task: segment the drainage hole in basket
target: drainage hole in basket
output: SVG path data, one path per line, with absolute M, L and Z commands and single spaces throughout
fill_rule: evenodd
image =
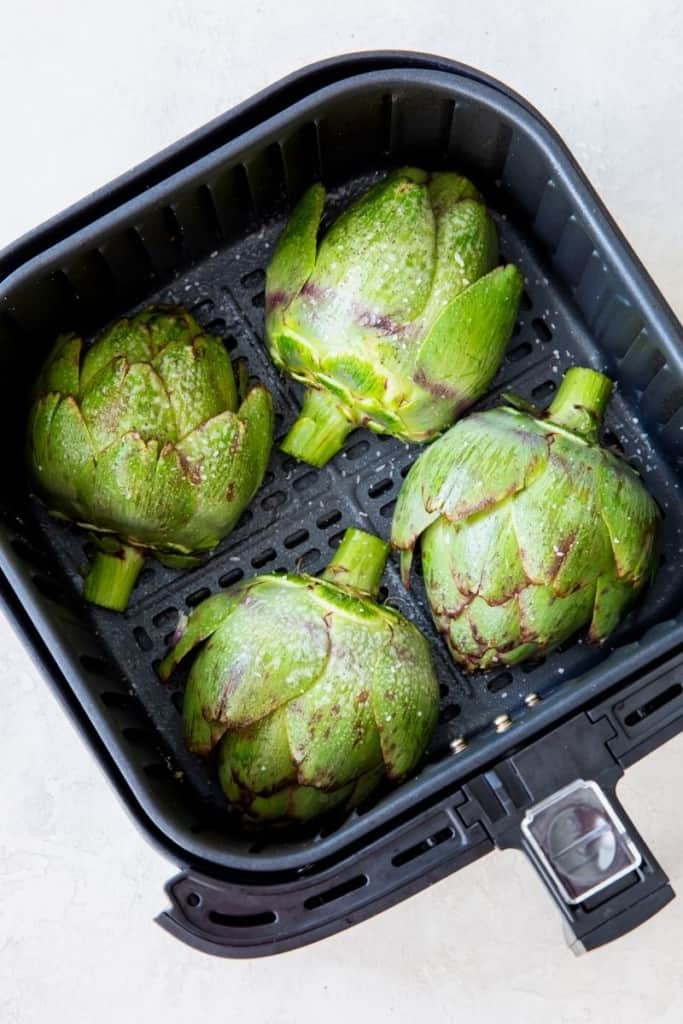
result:
M 509 672 L 503 672 L 488 681 L 487 688 L 490 692 L 496 693 L 506 689 L 513 681 L 513 675 Z
M 251 558 L 251 563 L 252 567 L 259 569 L 276 558 L 276 552 L 274 548 L 268 548 Z
M 156 735 L 150 730 L 132 726 L 128 726 L 121 730 L 122 734 L 129 743 L 134 746 L 145 747 L 151 747 L 155 745 L 156 741 Z
M 184 691 L 180 690 L 176 690 L 171 693 L 171 701 L 173 705 L 178 712 L 182 714 L 183 705 L 184 697 Z
M 211 592 L 208 587 L 203 587 L 186 596 L 186 604 L 191 607 L 194 607 L 210 596 Z
M 426 839 L 396 854 L 392 859 L 392 866 L 399 867 L 421 856 L 445 842 L 455 837 L 455 830 L 448 826 L 441 829 Z
M 263 308 L 265 305 L 265 291 L 260 291 L 251 297 L 251 301 L 253 306 L 257 308 Z
M 99 677 L 103 677 L 114 680 L 119 680 L 119 676 L 112 664 L 98 656 L 87 654 L 82 654 L 78 659 L 85 670 Z
M 266 276 L 265 271 L 261 268 L 257 268 L 244 274 L 240 279 L 242 285 L 248 290 L 257 289 L 262 289 L 265 282 Z
M 190 907 L 194 908 L 198 907 L 201 903 L 201 897 L 196 892 L 190 892 L 186 898 L 186 902 Z
M 618 436 L 610 429 L 605 429 L 602 436 L 603 445 L 616 451 L 618 454 L 623 455 L 624 451 L 624 448 Z
M 232 335 L 227 335 L 223 340 L 224 348 L 230 353 L 234 351 L 238 346 L 238 340 Z
M 532 347 L 529 342 L 524 342 L 511 350 L 508 354 L 509 361 L 514 362 L 520 361 L 531 353 Z
M 243 570 L 240 568 L 234 568 L 220 576 L 218 580 L 218 583 L 221 588 L 227 588 L 237 583 L 243 578 L 244 574 Z
M 674 683 L 639 707 L 630 712 L 624 719 L 625 726 L 633 728 L 656 711 L 662 708 L 679 697 L 683 691 L 683 685 L 680 683 Z
M 138 710 L 140 706 L 137 698 L 131 694 L 123 693 L 116 691 L 104 691 L 99 694 L 101 700 L 107 708 L 122 710 L 129 710 L 133 709 Z
M 212 923 L 228 928 L 251 928 L 260 927 L 272 924 L 277 921 L 277 915 L 272 911 L 265 911 L 257 913 L 241 915 L 230 915 L 213 910 L 209 912 L 209 918 Z
M 527 311 L 531 309 L 533 305 L 532 301 L 530 297 L 526 291 L 523 291 L 520 301 L 520 308 Z
M 368 492 L 369 497 L 373 498 L 377 498 L 386 493 L 393 488 L 394 484 L 392 479 L 387 477 L 375 482 L 369 487 Z
M 328 543 L 329 547 L 333 548 L 337 548 L 341 542 L 345 534 L 345 530 L 342 530 L 332 535 L 328 539 Z
M 310 897 L 304 901 L 304 908 L 308 910 L 313 910 L 319 908 L 362 888 L 368 884 L 369 880 L 368 876 L 364 874 L 360 874 L 334 887 Z
M 546 381 L 532 389 L 532 397 L 538 401 L 542 401 L 550 397 L 556 391 L 556 384 L 552 381 Z
M 439 686 L 440 697 L 443 698 L 447 697 L 449 695 L 450 689 L 447 684 L 441 683 Z
M 544 665 L 546 661 L 546 657 L 541 657 L 531 661 L 529 661 L 521 665 L 521 669 L 525 674 L 529 674 L 535 671 Z
M 370 447 L 369 442 L 365 440 L 360 440 L 348 448 L 344 454 L 348 460 L 353 460 L 363 455 Z
M 173 627 L 177 624 L 178 618 L 178 610 L 174 607 L 170 606 L 153 616 L 152 621 L 156 628 L 164 628 Z
M 381 604 L 385 603 L 387 599 L 388 595 L 388 589 L 385 585 L 381 585 L 378 591 L 376 599 L 376 603 Z
M 215 335 L 222 335 L 225 331 L 227 326 L 225 320 L 221 318 L 215 318 L 209 322 L 204 326 L 204 330 Z
M 318 548 L 312 548 L 302 554 L 297 563 L 297 571 L 302 572 L 306 571 L 309 568 L 320 558 L 321 553 Z
M 49 563 L 44 553 L 40 551 L 22 537 L 16 536 L 11 539 L 12 549 L 23 559 L 29 563 L 33 563 L 36 567 L 43 566 L 47 569 Z
M 310 471 L 305 473 L 301 476 L 294 480 L 293 485 L 296 491 L 301 491 L 308 489 L 317 479 L 318 474 L 314 471 Z
M 335 509 L 320 516 L 316 523 L 317 527 L 322 530 L 325 530 L 340 521 L 342 515 L 339 510 Z
M 379 512 L 380 516 L 385 518 L 389 518 L 392 516 L 397 503 L 397 499 L 393 499 L 393 500 L 385 504 L 380 507 Z
M 212 298 L 203 298 L 190 307 L 190 312 L 195 315 L 201 312 L 207 312 L 215 307 Z
M 452 721 L 459 716 L 461 709 L 460 705 L 456 703 L 448 704 L 442 708 L 439 714 L 439 721 L 443 723 Z
M 141 650 L 147 652 L 153 648 L 153 642 L 146 630 L 141 626 L 136 626 L 133 630 L 134 639 Z
M 263 498 L 261 502 L 261 507 L 267 511 L 272 511 L 285 503 L 287 496 L 285 492 L 278 490 Z
M 412 461 L 400 468 L 400 477 L 405 478 L 413 465 Z
M 63 587 L 50 577 L 37 573 L 32 575 L 32 581 L 40 593 L 45 597 L 57 603 L 62 604 L 66 604 L 66 595 Z
M 552 332 L 543 319 L 539 318 L 535 318 L 531 321 L 531 325 L 542 342 L 547 342 L 551 340 L 552 336 Z
M 284 540 L 284 548 L 291 549 L 298 546 L 308 540 L 310 535 L 308 530 L 304 529 L 300 529 L 288 535 Z
M 234 530 L 237 531 L 246 525 L 252 520 L 253 516 L 253 512 L 249 509 L 245 509 L 239 519 Z

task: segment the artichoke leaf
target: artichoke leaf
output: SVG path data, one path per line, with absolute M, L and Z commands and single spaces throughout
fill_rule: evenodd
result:
M 432 670 L 428 643 L 413 625 L 402 619 L 395 622 L 374 666 L 370 690 L 373 714 L 379 738 L 387 776 L 397 781 L 413 770 L 422 756 L 437 721 L 439 695 L 438 686 Z
M 607 571 L 597 579 L 592 617 L 589 630 L 589 639 L 593 642 L 600 643 L 616 628 L 623 616 L 635 599 L 640 588 L 629 578 L 619 579 L 613 566 L 612 571 Z
M 177 445 L 178 454 L 192 488 L 194 508 L 193 516 L 174 534 L 174 541 L 178 546 L 197 551 L 211 549 L 235 525 L 246 503 L 246 496 L 242 491 L 244 483 L 236 469 L 246 430 L 245 424 L 234 412 L 226 411 L 205 422 L 185 436 Z
M 193 669 L 197 676 L 197 697 L 207 721 L 219 722 L 236 730 L 251 725 L 312 688 L 323 672 L 328 659 L 329 641 L 327 626 L 323 616 L 312 606 L 306 587 L 282 585 L 282 580 L 265 578 L 260 584 L 247 587 L 242 599 L 214 633 L 198 656 Z
M 333 610 L 326 616 L 330 626 L 330 652 L 324 673 L 317 685 L 287 706 L 287 726 L 299 783 L 330 791 L 350 782 L 382 763 L 382 752 L 372 710 L 371 693 L 375 670 L 386 637 L 385 628 L 359 630 L 357 622 Z
M 436 318 L 457 295 L 474 282 L 494 269 L 498 259 L 498 246 L 496 229 L 491 217 L 483 203 L 469 198 L 446 204 L 444 195 L 439 194 L 440 205 L 435 212 L 437 216 L 436 260 L 429 299 L 420 316 L 420 322 L 428 328 Z M 441 184 L 440 193 L 446 191 Z
M 325 199 L 325 191 L 322 185 L 314 184 L 304 195 L 295 208 L 277 244 L 266 275 L 266 311 L 269 334 L 273 329 L 273 315 L 288 306 L 309 278 L 315 265 L 317 248 L 317 237 Z
M 288 812 L 294 820 L 305 822 L 324 813 L 328 813 L 336 807 L 341 805 L 350 798 L 354 790 L 354 783 L 350 783 L 331 792 L 321 791 L 313 787 L 305 786 L 296 786 L 290 792 Z
M 183 339 L 166 346 L 153 362 L 153 366 L 164 383 L 175 418 L 179 439 L 183 437 L 204 422 L 227 410 L 235 411 L 237 407 L 237 393 L 231 362 L 223 344 L 219 339 L 209 335 L 198 335 L 190 345 Z
M 82 346 L 82 338 L 70 333 L 58 337 L 38 378 L 35 389 L 35 395 L 39 396 L 49 392 L 58 392 L 64 395 L 78 396 L 80 383 L 80 362 Z
M 625 463 L 605 451 L 600 478 L 600 502 L 601 514 L 607 529 L 618 576 L 639 584 L 651 575 L 657 543 L 660 515 L 656 504 L 643 485 L 636 473 Z
M 272 396 L 265 387 L 257 386 L 250 390 L 238 410 L 237 416 L 245 425 L 243 438 L 237 462 L 236 477 L 236 490 L 243 495 L 248 495 L 249 501 L 262 481 L 268 462 L 273 439 L 274 425 L 274 414 Z
M 430 493 L 426 503 L 428 508 L 437 508 L 450 522 L 458 522 L 495 505 L 524 490 L 546 465 L 548 457 L 548 442 L 543 428 L 511 410 L 497 409 L 473 415 L 459 423 L 428 450 L 431 464 L 429 476 Z
M 129 431 L 135 431 L 144 439 L 161 438 L 170 441 L 178 439 L 175 417 L 163 382 L 149 362 L 128 363 L 125 358 L 117 358 L 102 369 L 84 393 L 81 404 L 81 410 L 93 440 L 93 444 L 98 451 L 103 449 Z
M 131 541 L 143 545 L 147 542 L 150 529 L 156 539 L 159 524 L 149 522 L 150 500 L 159 452 L 159 442 L 155 439 L 147 441 L 133 430 L 122 436 L 99 454 L 89 490 L 85 496 L 87 505 L 93 520 L 99 527 L 123 534 Z
M 70 395 L 64 397 L 54 393 L 50 393 L 36 400 L 32 412 L 29 430 L 33 470 L 41 487 L 53 500 L 59 511 L 67 511 L 81 518 L 87 506 L 87 499 L 95 469 L 94 453 L 89 433 L 75 399 Z
M 228 732 L 223 739 L 219 751 L 219 773 L 229 770 L 233 778 L 240 787 L 254 794 L 271 793 L 289 783 L 296 782 L 296 770 L 290 749 L 285 715 L 281 710 L 276 712 L 243 729 Z
M 217 593 L 205 599 L 187 618 L 182 621 L 173 638 L 173 646 L 159 666 L 158 673 L 163 682 L 167 682 L 178 664 L 196 647 L 211 636 L 233 610 L 242 598 L 242 589 L 224 593 Z
M 135 320 L 123 319 L 118 321 L 98 337 L 95 344 L 91 345 L 86 351 L 80 375 L 80 385 L 81 395 L 84 396 L 102 371 L 116 361 L 131 363 L 150 362 L 154 352 L 150 337 L 146 328 L 138 324 Z
M 462 402 L 473 401 L 491 382 L 502 360 L 514 323 L 523 286 L 523 277 L 514 265 L 494 269 L 458 293 L 438 315 L 429 328 L 417 355 L 415 380 L 438 396 L 449 396 Z

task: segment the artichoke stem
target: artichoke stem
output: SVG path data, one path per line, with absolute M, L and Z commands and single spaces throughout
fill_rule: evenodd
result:
M 375 536 L 354 528 L 348 528 L 332 560 L 322 574 L 322 578 L 330 582 L 355 589 L 373 598 L 377 597 L 381 578 L 385 567 L 389 551 L 389 544 Z
M 555 396 L 546 413 L 547 418 L 554 423 L 582 437 L 592 443 L 597 442 L 605 411 L 612 389 L 612 381 L 603 374 L 588 368 L 574 367 L 568 370 Z
M 285 438 L 281 446 L 283 451 L 299 459 L 317 467 L 322 467 L 340 450 L 347 436 L 355 428 L 342 410 L 339 401 L 329 392 L 310 388 L 305 394 L 301 412 Z
M 114 611 L 124 611 L 128 603 L 130 595 L 145 561 L 145 555 L 137 548 L 122 544 L 118 551 L 114 553 L 99 551 L 95 557 L 84 582 L 84 596 L 89 601 Z

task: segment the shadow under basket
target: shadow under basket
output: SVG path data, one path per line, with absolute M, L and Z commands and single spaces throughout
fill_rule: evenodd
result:
M 683 504 L 678 481 L 683 457 L 683 349 L 681 328 L 556 134 L 528 104 L 495 81 L 453 62 L 412 54 L 368 53 L 327 61 L 284 80 L 30 234 L 0 255 L 0 416 L 8 445 L 0 510 L 1 596 L 32 651 L 149 839 L 184 869 L 168 886 L 172 906 L 159 920 L 177 936 L 204 950 L 234 957 L 270 953 L 310 942 L 370 915 L 495 848 L 515 845 L 525 849 L 563 913 L 577 948 L 591 948 L 634 926 L 672 897 L 666 878 L 622 810 L 615 815 L 640 855 L 633 869 L 575 905 L 564 900 L 552 872 L 522 826 L 533 808 L 579 778 L 595 780 L 617 808 L 614 788 L 625 766 L 677 732 L 683 722 L 683 671 L 679 671 L 683 623 Z M 262 342 L 265 269 L 292 205 L 314 180 L 326 184 L 330 219 L 386 170 L 406 163 L 465 172 L 481 190 L 496 219 L 504 259 L 520 266 L 527 284 L 505 362 L 481 407 L 496 404 L 505 390 L 545 405 L 569 365 L 600 368 L 617 382 L 603 439 L 639 471 L 664 514 L 663 557 L 654 584 L 616 633 L 599 650 L 577 637 L 542 661 L 468 678 L 453 666 L 431 623 L 419 575 L 407 593 L 390 563 L 382 594 L 420 627 L 432 643 L 442 694 L 439 725 L 419 774 L 400 787 L 386 787 L 355 811 L 297 831 L 250 836 L 232 822 L 211 767 L 188 754 L 181 741 L 181 686 L 161 686 L 154 670 L 179 619 L 204 598 L 253 574 L 283 569 L 318 573 L 350 524 L 388 536 L 398 489 L 421 448 L 357 430 L 329 466 L 317 471 L 275 451 L 262 487 L 238 526 L 201 567 L 178 573 L 149 560 L 124 615 L 88 606 L 81 597 L 87 535 L 48 516 L 31 494 L 20 453 L 31 382 L 55 335 L 65 329 L 91 336 L 112 319 L 152 302 L 181 303 L 273 392 L 280 438 L 296 416 L 302 393 L 273 369 Z

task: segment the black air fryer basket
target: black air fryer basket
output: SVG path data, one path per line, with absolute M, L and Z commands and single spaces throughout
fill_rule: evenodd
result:
M 263 839 L 247 836 L 229 821 L 217 782 L 181 743 L 180 691 L 160 685 L 154 669 L 179 616 L 208 595 L 250 574 L 280 568 L 319 571 L 349 524 L 388 536 L 396 494 L 419 448 L 359 430 L 327 468 L 318 471 L 276 453 L 252 507 L 206 565 L 181 574 L 150 561 L 123 616 L 86 605 L 80 596 L 85 534 L 50 518 L 29 495 L 18 442 L 7 447 L 0 515 L 1 592 L 9 613 L 147 837 L 183 869 L 168 885 L 171 907 L 158 918 L 164 927 L 193 946 L 230 957 L 268 954 L 308 943 L 369 916 L 494 849 L 515 846 L 525 850 L 562 911 L 576 949 L 595 947 L 639 924 L 674 896 L 667 880 L 613 794 L 624 768 L 679 731 L 683 722 L 683 505 L 677 476 L 683 459 L 683 336 L 679 325 L 557 135 L 525 101 L 486 76 L 448 60 L 403 53 L 369 53 L 332 60 L 291 76 L 27 236 L 0 255 L 1 414 L 8 438 L 21 438 L 31 378 L 55 335 L 66 328 L 90 335 L 110 319 L 155 300 L 185 304 L 275 395 L 280 435 L 295 417 L 301 393 L 273 370 L 262 344 L 265 267 L 291 205 L 311 182 L 323 180 L 336 212 L 387 168 L 406 163 L 461 170 L 472 177 L 496 216 L 504 258 L 521 266 L 527 285 L 508 355 L 485 405 L 507 389 L 544 404 L 571 363 L 604 369 L 617 383 L 604 438 L 638 469 L 664 512 L 664 554 L 653 588 L 602 649 L 575 640 L 542 661 L 469 679 L 452 666 L 432 627 L 419 586 L 407 594 L 393 565 L 384 576 L 388 595 L 433 642 L 442 695 L 440 723 L 420 774 L 399 788 L 388 788 L 355 812 L 322 828 Z

